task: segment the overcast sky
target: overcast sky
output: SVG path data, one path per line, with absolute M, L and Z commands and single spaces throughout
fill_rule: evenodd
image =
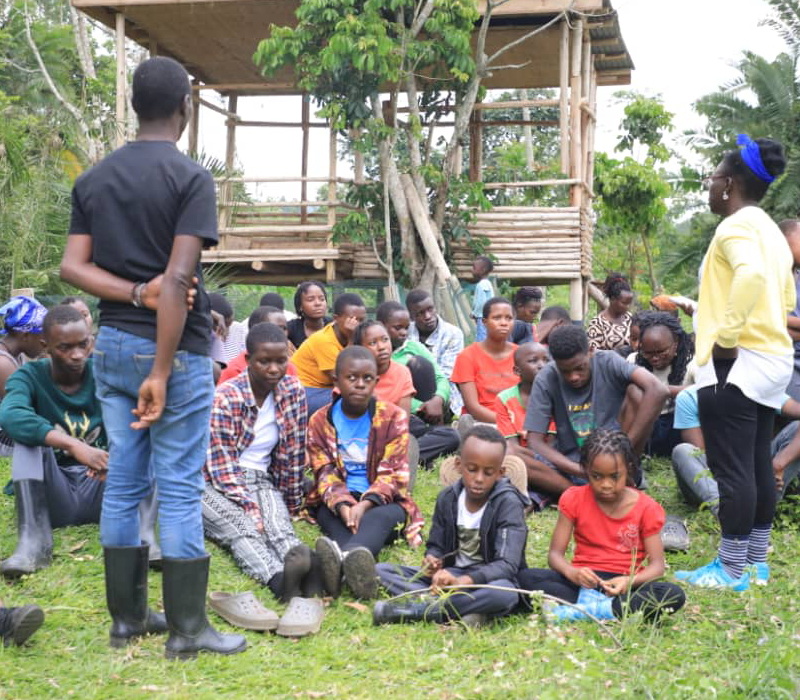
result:
M 702 121 L 692 110 L 692 102 L 736 76 L 732 65 L 745 49 L 773 58 L 781 49 L 781 41 L 769 30 L 757 25 L 770 11 L 764 0 L 672 0 L 665 2 L 650 0 L 614 0 L 613 5 L 618 12 L 623 37 L 635 64 L 630 87 L 650 95 L 661 95 L 667 108 L 674 113 L 675 135 L 686 129 L 702 127 Z M 241 128 L 237 128 L 237 164 L 250 176 L 279 176 L 300 173 L 301 129 Z M 273 98 L 240 99 L 239 113 L 246 119 L 300 121 L 300 98 Z M 612 151 L 622 111 L 612 96 L 617 88 L 601 88 L 598 92 L 598 127 L 596 150 Z M 200 147 L 211 155 L 224 160 L 225 131 L 222 116 L 202 109 Z M 328 171 L 327 129 L 311 129 L 309 176 L 326 176 Z M 299 199 L 299 185 L 262 185 L 257 195 Z

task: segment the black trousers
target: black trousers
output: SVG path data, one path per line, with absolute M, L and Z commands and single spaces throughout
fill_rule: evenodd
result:
M 647 621 L 655 621 L 665 612 L 675 612 L 685 604 L 685 593 L 678 585 L 666 582 L 656 581 L 646 583 L 627 593 L 612 598 L 612 609 L 616 617 L 621 618 L 626 607 L 631 612 L 641 611 Z M 574 584 L 561 574 L 551 569 L 528 568 L 520 571 L 518 575 L 519 587 L 524 590 L 541 591 L 571 603 L 576 603 L 581 588 Z M 620 575 L 615 573 L 596 571 L 595 573 L 602 579 L 609 579 Z
M 380 506 L 374 506 L 367 511 L 362 518 L 357 532 L 353 533 L 346 527 L 341 519 L 325 505 L 321 505 L 317 510 L 316 517 L 318 523 L 323 532 L 337 543 L 342 551 L 347 551 L 359 546 L 367 547 L 376 558 L 383 546 L 394 541 L 399 531 L 400 526 L 405 523 L 406 515 L 402 507 L 396 503 L 391 503 Z
M 717 481 L 719 489 L 719 518 L 723 536 L 747 537 L 754 526 L 769 526 L 774 518 L 776 499 L 776 489 L 770 449 L 775 413 L 774 409 L 757 403 L 746 397 L 737 386 L 727 383 L 727 377 L 735 360 L 713 360 L 718 381 L 718 385 L 701 388 L 698 392 L 699 417 L 705 442 L 708 467 Z

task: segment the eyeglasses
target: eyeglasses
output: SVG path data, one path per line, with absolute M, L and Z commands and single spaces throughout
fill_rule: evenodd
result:
M 718 175 L 712 174 L 703 178 L 701 182 L 702 188 L 705 190 L 709 190 L 714 179 L 729 179 L 729 177 L 724 175 Z

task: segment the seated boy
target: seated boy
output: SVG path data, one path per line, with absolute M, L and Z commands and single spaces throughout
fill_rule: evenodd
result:
M 327 325 L 321 330 L 311 335 L 297 350 L 292 359 L 297 371 L 297 376 L 305 389 L 309 416 L 330 402 L 334 383 L 333 375 L 337 357 L 341 350 L 352 343 L 355 329 L 366 316 L 366 310 L 363 302 L 357 294 L 346 293 L 341 295 L 335 300 L 333 310 L 333 322 Z
M 572 321 L 568 310 L 560 306 L 551 306 L 544 309 L 540 317 L 540 321 L 537 327 L 537 333 L 538 341 L 546 346 L 549 342 L 550 333 L 557 328 L 564 325 L 570 325 Z
M 670 391 L 656 377 L 643 368 L 629 364 L 613 351 L 590 352 L 585 329 L 572 325 L 563 325 L 550 332 L 549 351 L 554 361 L 541 370 L 533 384 L 524 422 L 529 448 L 549 462 L 565 480 L 582 479 L 583 475 L 579 462 L 581 444 L 597 428 L 621 428 L 631 440 L 636 454 L 640 455 Z M 554 443 L 550 445 L 544 440 L 551 418 L 555 420 L 556 434 Z
M 458 448 L 459 438 L 455 430 L 444 424 L 449 416 L 450 383 L 448 377 L 437 364 L 435 358 L 421 342 L 409 339 L 410 315 L 406 308 L 396 301 L 386 301 L 377 308 L 376 317 L 386 328 L 392 345 L 392 360 L 407 367 L 411 373 L 416 394 L 411 398 L 410 432 L 418 439 L 420 450 L 420 463 L 427 464 L 438 456 L 452 453 Z
M 561 475 L 530 449 L 524 427 L 525 415 L 534 380 L 550 359 L 547 348 L 535 341 L 518 346 L 514 356 L 514 371 L 520 378 L 520 383 L 497 394 L 495 410 L 497 417 L 497 428 L 506 439 L 508 454 L 520 457 L 526 466 L 528 487 L 532 498 L 541 507 L 550 495 L 556 498 L 573 483 Z M 555 429 L 551 422 L 549 429 Z
M 307 421 L 305 394 L 298 380 L 286 374 L 288 347 L 285 332 L 273 323 L 258 323 L 251 328 L 246 339 L 247 371 L 217 387 L 211 414 L 210 439 L 204 471 L 206 486 L 201 503 L 205 535 L 231 552 L 237 564 L 245 573 L 270 589 L 276 597 L 286 602 L 302 597 L 309 599 L 323 594 L 316 556 L 296 537 L 290 515 L 297 513 L 302 505 Z M 322 617 L 322 602 L 307 600 L 302 603 L 309 613 L 307 633 L 317 631 Z
M 419 508 L 409 495 L 408 432 L 407 414 L 395 405 L 374 399 L 373 393 L 377 378 L 377 365 L 373 354 L 364 346 L 351 346 L 342 351 L 336 359 L 335 381 L 340 397 L 310 417 L 307 448 L 309 462 L 314 474 L 314 486 L 308 497 L 308 505 L 326 536 L 318 539 L 317 552 L 321 558 L 326 589 L 338 593 L 342 573 L 352 592 L 359 598 L 375 597 L 374 561 L 382 547 L 393 540 L 398 530 L 404 526 L 406 539 L 413 548 L 420 544 L 423 519 Z
M 526 498 L 504 477 L 503 462 L 507 446 L 503 436 L 492 426 L 477 425 L 467 433 L 462 443 L 458 464 L 462 478 L 438 495 L 422 568 L 383 563 L 375 567 L 381 582 L 392 596 L 430 587 L 435 595 L 447 587 L 468 586 L 472 584 L 487 584 L 515 588 L 518 570 L 525 567 L 524 553 L 527 535 L 524 512 Z M 428 620 L 438 622 L 470 616 L 502 616 L 513 612 L 519 602 L 516 592 L 487 589 L 465 589 L 447 597 L 443 601 L 423 602 L 411 596 L 395 601 L 377 602 L 373 611 L 373 622 L 379 624 Z
M 672 463 L 679 488 L 686 502 L 693 506 L 704 505 L 716 513 L 718 507 L 719 493 L 717 484 L 710 472 L 706 461 L 704 441 L 700 426 L 697 399 L 697 390 L 693 385 L 682 390 L 676 398 L 674 428 L 680 430 L 682 442 L 672 450 Z M 795 480 L 800 472 L 800 403 L 786 395 L 779 413 L 792 420 L 772 439 L 771 454 L 779 501 L 784 497 L 790 484 Z
M 0 407 L 0 424 L 15 442 L 12 457 L 12 474 L 17 515 L 18 541 L 15 552 L 0 565 L 3 576 L 16 577 L 50 566 L 53 545 L 52 528 L 99 522 L 108 457 L 107 442 L 99 403 L 95 395 L 95 384 L 90 355 L 92 342 L 86 322 L 78 310 L 71 306 L 61 305 L 49 310 L 43 321 L 43 338 L 48 357 L 24 364 L 6 381 L 6 394 Z M 153 545 L 153 528 L 156 515 L 151 496 L 143 501 L 142 512 L 148 516 L 140 518 L 140 533 L 144 542 Z
M 250 315 L 247 322 L 248 331 L 257 324 L 266 322 L 278 325 L 286 334 L 287 330 L 287 322 L 283 312 L 275 306 L 259 306 Z M 218 381 L 218 385 L 242 373 L 248 367 L 246 347 L 242 352 L 229 362 L 226 368 L 222 370 Z M 296 376 L 296 370 L 290 361 L 287 365 L 286 373 Z M 289 359 L 294 354 L 295 349 L 291 341 L 287 341 Z

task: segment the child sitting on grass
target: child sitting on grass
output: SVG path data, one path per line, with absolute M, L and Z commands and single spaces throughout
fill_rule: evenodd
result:
M 633 479 L 636 467 L 636 458 L 629 438 L 619 430 L 595 430 L 582 446 L 581 462 L 588 484 L 569 488 L 559 500 L 559 516 L 551 541 L 548 557 L 549 569 L 526 569 L 519 573 L 520 588 L 541 591 L 570 603 L 577 603 L 578 609 L 565 605 L 550 608 L 551 615 L 560 620 L 584 619 L 588 613 L 599 619 L 621 618 L 626 609 L 631 612 L 641 611 L 647 621 L 657 620 L 663 612 L 676 612 L 686 601 L 683 590 L 675 584 L 655 581 L 665 573 L 665 559 L 660 533 L 665 521 L 664 509 L 646 494 L 634 488 Z M 570 540 L 575 537 L 574 556 L 570 564 L 565 556 Z
M 375 558 L 383 546 L 394 539 L 398 529 L 404 529 L 407 541 L 413 548 L 420 544 L 423 519 L 419 509 L 408 493 L 409 472 L 408 455 L 408 418 L 405 412 L 393 404 L 375 399 L 373 395 L 378 374 L 375 358 L 369 350 L 361 346 L 352 346 L 343 350 L 336 359 L 334 380 L 340 396 L 312 416 L 309 423 L 307 449 L 309 464 L 314 473 L 314 485 L 306 500 L 326 537 L 319 537 L 316 546 L 327 591 L 336 596 L 340 591 L 342 573 L 353 594 L 361 598 L 373 598 L 377 590 L 374 574 Z M 316 334 L 301 346 L 306 347 Z
M 495 406 L 497 417 L 497 427 L 506 440 L 508 453 L 521 458 L 526 467 L 528 488 L 536 493 L 530 495 L 541 507 L 546 501 L 548 497 L 541 494 L 551 494 L 556 497 L 573 484 L 562 476 L 553 467 L 543 461 L 539 455 L 530 449 L 527 440 L 527 432 L 524 428 L 525 414 L 533 383 L 540 370 L 547 364 L 550 358 L 547 348 L 537 342 L 530 342 L 519 346 L 514 354 L 514 371 L 520 378 L 520 383 L 501 392 L 497 396 Z
M 485 584 L 515 588 L 518 570 L 525 565 L 524 555 L 527 533 L 524 515 L 526 499 L 504 475 L 503 462 L 506 446 L 503 436 L 492 426 L 479 425 L 471 429 L 464 438 L 457 464 L 462 477 L 438 495 L 422 567 L 406 567 L 383 562 L 376 567 L 383 585 L 393 596 L 430 587 L 435 595 L 446 587 Z M 395 601 L 376 602 L 373 612 L 373 623 L 380 624 L 426 620 L 439 622 L 455 618 L 476 624 L 482 620 L 471 616 L 502 616 L 513 612 L 519 603 L 516 592 L 490 589 L 466 589 L 433 601 L 423 602 L 411 596 Z
M 463 350 L 457 357 L 451 378 L 458 386 L 464 402 L 464 413 L 470 415 L 476 421 L 492 424 L 496 423 L 495 398 L 499 392 L 518 383 L 519 379 L 514 372 L 514 361 L 513 356 L 516 346 L 509 341 L 514 319 L 513 309 L 509 301 L 501 297 L 494 297 L 485 303 L 483 309 L 483 319 L 487 334 L 485 339 L 474 343 Z

